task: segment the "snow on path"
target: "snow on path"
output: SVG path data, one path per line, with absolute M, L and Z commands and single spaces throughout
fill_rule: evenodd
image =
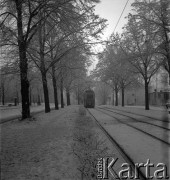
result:
M 129 124 L 142 130 L 146 132 L 148 132 L 153 135 L 161 139 L 163 139 L 163 136 L 165 132 L 167 135 L 167 142 L 169 142 L 170 144 L 170 130 L 166 130 L 161 128 L 162 127 L 156 127 L 149 124 L 147 124 L 133 120 L 134 119 L 131 119 L 128 117 L 121 115 L 115 114 L 114 112 L 106 111 L 105 112 L 116 117 L 122 121 Z M 169 128 L 170 123 L 166 123 L 166 124 Z M 163 122 L 159 122 L 161 123 L 163 124 Z M 139 117 L 138 119 L 140 120 Z M 163 125 L 159 125 L 162 126 L 163 126 Z
M 170 121 L 170 113 L 169 116 L 168 113 L 166 109 L 162 107 L 158 108 L 159 107 L 152 107 L 151 105 L 150 110 L 145 110 L 143 106 L 138 107 L 136 106 L 124 106 L 126 107 L 116 106 L 104 105 L 100 107 L 107 107 L 119 110 L 126 111 L 142 115 L 147 116 L 148 116 L 159 119 L 165 118 L 163 117 L 168 115 L 168 116 Z
M 159 141 L 152 138 L 134 129 L 123 124 L 119 123 L 113 117 L 111 123 L 111 117 L 107 116 L 106 114 L 102 114 L 102 112 L 97 111 L 93 109 L 91 111 L 93 114 L 99 121 L 109 133 L 121 146 L 134 161 L 136 163 L 146 163 L 148 158 L 149 160 L 150 158 L 150 162 L 154 163 L 155 167 L 158 163 L 165 163 L 166 165 L 170 164 L 170 148 L 169 146 L 164 144 Z M 153 176 L 153 171 L 157 170 L 153 168 L 152 169 L 151 173 Z
M 36 121 L 30 121 L 26 120 L 21 122 L 17 121 L 12 121 L 1 125 L 1 163 L 2 180 L 24 180 L 28 179 L 35 180 L 76 180 L 77 172 L 76 166 L 72 152 L 71 146 L 72 142 L 72 136 L 74 125 L 74 120 L 76 117 L 77 109 L 76 105 L 71 107 L 67 107 L 58 111 L 52 111 L 49 113 L 43 113 L 35 115 Z
M 136 163 L 146 163 L 148 158 L 149 160 L 150 158 L 150 162 L 152 162 L 155 166 L 159 163 L 163 163 L 167 165 L 170 163 L 170 162 L 167 162 L 167 157 L 164 156 L 164 150 L 167 151 L 169 158 L 170 156 L 170 149 L 168 146 L 164 146 L 162 143 L 147 136 L 125 125 L 121 125 L 117 127 L 117 125 L 113 126 L 105 126 L 111 136 L 114 137 L 117 142 L 118 142 L 134 161 Z M 152 176 L 153 175 L 153 171 L 151 171 Z M 152 170 L 157 170 L 153 168 Z
M 129 116 L 129 119 L 131 117 L 136 119 L 140 121 L 147 122 L 160 126 L 165 126 L 165 125 L 167 126 L 165 127 L 170 129 L 170 123 L 165 123 L 164 125 L 164 122 L 149 118 L 150 117 L 147 117 L 139 115 L 126 112 L 122 110 L 121 113 L 119 110 L 115 109 L 112 108 L 111 110 L 110 108 L 108 109 L 111 113 L 112 110 L 113 114 L 115 111 L 115 115 L 118 114 L 123 114 L 121 115 L 126 117 Z M 162 117 L 159 119 L 161 120 L 164 118 Z M 163 114 L 164 116 L 166 115 L 164 114 Z

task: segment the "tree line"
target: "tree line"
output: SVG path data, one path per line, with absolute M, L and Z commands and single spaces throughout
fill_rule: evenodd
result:
M 100 35 L 106 26 L 106 20 L 101 18 L 94 13 L 95 4 L 99 2 L 99 0 L 23 0 L 2 0 L 0 3 L 0 36 L 1 58 L 2 62 L 1 69 L 1 76 L 4 77 L 11 74 L 17 74 L 20 80 L 22 107 L 22 119 L 30 117 L 31 86 L 33 86 L 33 81 L 37 87 L 37 91 L 39 91 L 39 87 L 42 87 L 44 96 L 45 108 L 46 113 L 50 112 L 49 90 L 48 88 L 49 80 L 51 80 L 53 88 L 54 95 L 55 109 L 58 109 L 58 94 L 57 89 L 60 88 L 61 103 L 61 107 L 64 107 L 63 96 L 64 87 L 67 94 L 67 104 L 70 105 L 70 92 L 73 87 L 76 89 L 77 95 L 79 97 L 84 85 L 81 84 L 87 81 L 86 76 L 87 72 L 87 68 L 90 64 L 89 57 L 91 55 L 93 46 L 99 43 L 101 44 Z M 41 85 L 39 83 L 41 79 Z
M 115 94 L 115 105 L 118 106 L 118 93 L 121 89 L 122 93 L 122 106 L 124 106 L 124 92 L 125 88 L 130 86 L 134 86 L 140 83 L 144 84 L 145 88 L 145 109 L 149 111 L 149 84 L 151 79 L 158 70 L 162 67 L 168 73 L 170 81 L 170 1 L 164 0 L 136 0 L 132 5 L 132 12 L 127 17 L 127 22 L 123 29 L 122 34 L 114 33 L 109 37 L 108 42 L 103 51 L 98 57 L 99 61 L 96 68 L 93 72 L 93 76 L 99 80 L 104 82 L 111 86 Z

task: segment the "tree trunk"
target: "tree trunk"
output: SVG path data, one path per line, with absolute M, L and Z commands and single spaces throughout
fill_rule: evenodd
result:
M 63 79 L 61 78 L 60 88 L 61 100 L 61 108 L 64 108 L 64 104 L 63 91 Z
M 39 98 L 40 106 L 42 102 L 43 104 L 43 99 L 42 101 L 43 97 L 40 95 L 39 94 Z
M 49 97 L 48 88 L 46 76 L 46 73 L 42 73 L 42 77 L 43 89 L 44 95 L 45 109 L 45 113 L 46 113 L 50 112 Z
M 17 15 L 17 20 L 18 38 L 19 53 L 20 63 L 20 70 L 21 88 L 22 106 L 22 119 L 26 119 L 26 118 L 30 117 L 30 113 L 29 98 L 29 83 L 27 75 L 28 67 L 28 62 L 26 56 L 26 44 L 24 38 L 23 29 L 22 18 L 22 2 L 20 1 L 15 1 L 16 5 Z
M 102 101 L 102 105 L 106 105 L 107 103 L 107 94 L 103 94 L 102 97 L 103 95 Z
M 67 99 L 67 106 L 71 105 L 70 100 L 70 93 L 68 89 L 66 93 Z
M 149 95 L 148 84 L 147 79 L 145 79 L 145 110 L 149 110 Z
M 30 105 L 31 107 L 32 103 L 32 97 L 31 86 L 30 88 L 30 93 L 29 94 L 30 98 L 29 96 Z
M 165 43 L 165 47 L 167 62 L 167 68 L 164 68 L 167 70 L 169 77 L 168 85 L 170 85 L 170 46 L 168 42 L 168 37 L 165 31 L 166 37 L 167 42 Z M 166 62 L 165 63 L 166 65 Z
M 169 76 L 169 82 L 168 82 L 170 86 L 170 45 L 169 41 L 170 39 L 168 34 L 169 34 L 168 28 L 167 27 L 169 23 L 168 20 L 170 20 L 166 17 L 168 17 L 168 7 L 166 3 L 168 2 L 162 0 L 160 1 L 161 5 L 161 11 L 162 11 L 161 15 L 161 19 L 163 24 L 162 28 L 163 28 L 164 44 L 164 48 L 166 49 L 164 49 L 166 53 L 166 59 L 167 59 L 165 63 L 165 68 L 166 66 L 165 70 L 168 72 Z
M 40 26 L 38 30 L 39 44 L 40 55 L 41 67 L 40 66 L 42 77 L 43 89 L 44 95 L 45 109 L 45 113 L 51 112 L 50 111 L 49 98 L 48 87 L 46 75 L 45 61 L 44 58 L 45 54 L 44 56 L 45 40 L 45 25 L 40 22 Z M 44 15 L 43 12 L 40 12 L 40 19 L 41 21 Z
M 26 62 L 22 61 L 21 63 L 20 61 L 20 68 L 21 74 L 20 72 L 21 80 L 21 88 L 22 104 L 22 119 L 25 119 L 30 117 L 30 112 L 29 97 L 29 82 L 27 76 L 27 59 Z M 26 68 L 24 67 L 26 64 Z
M 80 101 L 79 94 L 79 86 L 77 90 L 77 95 L 78 105 L 80 105 Z
M 113 89 L 112 99 L 113 97 L 112 102 L 113 107 L 114 105 L 114 91 Z
M 19 94 L 17 90 L 16 94 L 17 100 L 17 105 L 19 105 Z
M 115 106 L 118 106 L 118 89 L 116 84 L 115 89 L 115 99 L 116 97 L 115 102 Z
M 58 96 L 57 87 L 55 73 L 55 67 L 52 67 L 52 79 L 53 85 L 54 97 L 55 109 L 58 110 L 59 109 L 58 102 Z
M 4 83 L 2 86 L 2 105 L 5 105 L 5 92 Z
M 122 107 L 124 107 L 124 87 L 122 87 Z
M 37 100 L 37 104 L 38 106 L 41 105 L 40 95 L 38 93 Z

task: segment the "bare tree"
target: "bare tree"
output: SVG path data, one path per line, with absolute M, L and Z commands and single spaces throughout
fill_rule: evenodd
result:
M 111 91 L 111 89 L 108 84 L 107 84 L 103 82 L 99 81 L 95 83 L 95 92 L 97 101 L 99 105 L 106 105 L 107 103 L 107 101 Z
M 122 50 L 124 53 L 128 58 L 127 59 L 133 66 L 133 67 L 137 70 L 133 73 L 140 74 L 143 79 L 145 86 L 145 109 L 149 111 L 149 90 L 148 88 L 151 78 L 156 72 L 159 68 L 162 63 L 160 59 L 160 57 L 157 53 L 157 49 L 156 38 L 157 33 L 153 33 L 154 31 L 154 27 L 150 25 L 147 21 L 137 19 L 136 16 L 134 16 L 130 14 L 129 16 L 128 23 L 126 27 L 126 30 L 122 36 L 123 40 L 119 39 L 121 38 L 115 37 L 115 41 L 117 41 L 118 45 Z
M 69 1 L 59 8 L 63 9 L 57 13 L 53 13 L 45 20 L 47 21 L 42 24 L 39 29 L 38 43 L 34 43 L 30 49 L 29 55 L 33 59 L 37 66 L 40 70 L 42 75 L 42 79 L 44 90 L 44 96 L 46 107 L 45 113 L 50 111 L 48 94 L 48 90 L 46 77 L 48 70 L 52 69 L 54 92 L 56 94 L 56 87 L 55 81 L 56 83 L 55 72 L 56 64 L 64 58 L 68 54 L 73 50 L 77 48 L 83 48 L 88 44 L 96 44 L 89 39 L 90 35 L 94 39 L 99 37 L 98 35 L 102 30 L 105 26 L 105 20 L 101 19 L 93 13 L 94 9 L 92 3 L 88 2 L 86 5 L 84 1 L 80 3 L 75 4 Z M 76 6 L 81 7 L 83 11 L 77 12 Z M 43 12 L 41 15 L 46 17 Z M 55 94 L 55 100 L 56 98 L 57 96 Z M 57 108 L 57 104 L 56 102 L 56 110 Z M 87 18 L 87 14 L 89 15 Z
M 30 42 L 34 36 L 38 29 L 39 24 L 42 20 L 37 19 L 39 13 L 42 8 L 43 7 L 47 5 L 47 2 L 52 4 L 52 1 L 49 2 L 44 0 L 45 1 L 41 1 L 25 0 L 27 1 L 17 0 L 11 1 L 7 0 L 3 0 L 0 5 L 1 9 L 1 13 L 0 15 L 1 19 L 0 24 L 1 31 L 4 35 L 4 39 L 3 40 L 5 45 L 12 45 L 14 44 L 18 46 L 19 58 L 20 75 L 21 85 L 22 107 L 22 119 L 24 119 L 30 117 L 29 98 L 29 91 L 28 70 L 28 61 L 26 52 Z M 11 39 L 15 41 L 11 42 Z
M 105 50 L 99 56 L 99 63 L 98 63 L 96 68 L 93 73 L 95 77 L 97 77 L 102 81 L 108 84 L 112 89 L 115 93 L 115 105 L 118 106 L 118 94 L 121 88 L 122 92 L 122 106 L 124 106 L 124 92 L 126 87 L 135 81 L 135 78 L 132 78 L 132 67 L 128 62 L 126 58 L 127 58 L 123 53 L 121 49 L 114 44 L 114 39 L 113 41 L 111 37 L 110 39 L 110 43 L 107 45 Z
M 170 39 L 169 35 L 170 31 L 170 1 L 166 0 L 160 0 L 156 1 L 152 0 L 149 1 L 145 0 L 143 1 L 134 1 L 136 2 L 131 5 L 136 9 L 137 9 L 137 13 L 135 14 L 136 18 L 141 19 L 144 21 L 147 21 L 149 25 L 154 27 L 154 31 L 153 29 L 152 33 L 157 33 L 157 44 L 158 52 L 162 57 L 163 55 L 163 63 L 162 65 L 168 73 L 170 78 L 170 42 L 169 44 Z M 170 85 L 170 80 L 169 83 Z

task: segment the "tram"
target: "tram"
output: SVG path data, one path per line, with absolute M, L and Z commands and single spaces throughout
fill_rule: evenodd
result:
M 95 94 L 93 90 L 89 89 L 85 91 L 84 94 L 84 107 L 87 108 L 94 108 L 95 106 Z

